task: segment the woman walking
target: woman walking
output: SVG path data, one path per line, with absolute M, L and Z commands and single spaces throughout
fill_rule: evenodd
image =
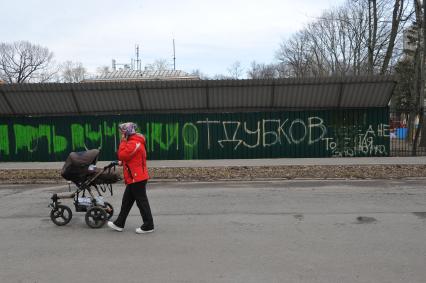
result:
M 142 134 L 136 133 L 137 124 L 129 122 L 118 125 L 121 135 L 121 140 L 118 151 L 119 165 L 122 165 L 125 184 L 127 185 L 123 195 L 121 209 L 117 219 L 113 222 L 109 221 L 108 226 L 114 230 L 121 232 L 124 228 L 127 217 L 135 201 L 140 211 L 143 223 L 141 227 L 136 229 L 136 233 L 140 234 L 149 233 L 154 231 L 154 224 L 149 203 L 146 192 L 146 187 L 149 177 L 146 162 L 145 138 Z

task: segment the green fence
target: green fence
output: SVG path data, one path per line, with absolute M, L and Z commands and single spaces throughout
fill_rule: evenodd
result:
M 118 123 L 126 121 L 135 121 L 139 126 L 139 131 L 146 136 L 148 156 L 150 160 L 183 159 L 220 159 L 253 158 L 304 157 L 360 156 L 389 156 L 389 117 L 388 108 L 360 109 L 239 113 L 154 114 L 138 115 L 98 116 L 0 118 L 0 161 L 64 161 L 70 152 L 102 147 L 101 160 L 116 160 L 115 153 L 119 142 Z

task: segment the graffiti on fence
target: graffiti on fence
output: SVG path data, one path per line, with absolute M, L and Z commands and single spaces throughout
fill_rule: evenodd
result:
M 285 157 L 299 147 L 301 151 L 315 147 L 311 152 L 313 156 L 387 156 L 389 149 L 389 125 L 385 123 L 338 125 L 328 124 L 326 118 L 319 115 L 293 118 L 285 117 L 258 117 L 254 119 L 242 119 L 238 117 L 231 119 L 213 119 L 207 115 L 197 119 L 177 119 L 173 121 L 160 122 L 153 120 L 138 123 L 140 127 L 139 131 L 146 136 L 146 147 L 150 157 L 154 159 L 244 158 L 248 151 L 255 153 L 255 157 Z M 48 121 L 44 120 L 39 123 L 29 120 L 27 124 L 21 120 L 17 122 L 10 121 L 5 123 L 0 122 L 0 158 L 7 161 L 20 160 L 32 160 L 37 159 L 43 161 L 62 160 L 72 151 L 79 151 L 91 148 L 102 148 L 106 153 L 105 158 L 114 159 L 120 136 L 117 127 L 119 122 L 112 117 L 101 117 L 96 119 L 90 118 L 90 122 L 66 120 L 57 121 L 53 118 Z M 130 119 L 137 122 L 137 119 Z
M 0 156 L 5 155 L 9 155 L 10 153 L 9 144 L 8 125 L 0 125 Z
M 386 138 L 383 140 L 389 140 L 390 136 L 389 124 L 379 124 L 375 130 L 371 124 L 366 130 L 355 126 L 349 130 L 345 127 L 339 130 L 347 134 L 340 134 L 336 137 L 330 137 L 324 138 L 326 150 L 331 151 L 333 156 L 338 157 L 370 156 L 388 156 L 388 148 L 385 143 L 378 143 L 376 138 Z
M 299 144 L 308 138 L 308 145 L 318 142 L 326 135 L 327 129 L 322 118 L 318 117 L 309 117 L 306 122 L 301 119 L 295 119 L 291 121 L 288 119 L 264 119 L 255 122 L 256 127 L 248 129 L 247 122 L 235 121 L 209 121 L 208 119 L 195 122 L 198 124 L 205 125 L 205 129 L 207 142 L 207 149 L 211 149 L 212 140 L 211 133 L 214 127 L 218 127 L 223 134 L 224 139 L 217 139 L 216 141 L 223 149 L 227 143 L 231 143 L 235 151 L 238 147 L 243 146 L 248 148 L 267 147 L 273 146 L 277 144 L 282 144 L 284 140 L 289 144 Z M 243 137 L 256 136 L 256 143 L 250 145 Z M 316 128 L 320 129 L 320 134 L 315 137 L 314 130 Z M 302 134 L 295 133 L 302 130 Z

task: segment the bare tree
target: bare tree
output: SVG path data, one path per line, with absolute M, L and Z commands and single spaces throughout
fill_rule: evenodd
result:
M 190 74 L 194 76 L 196 76 L 203 80 L 207 80 L 209 79 L 208 75 L 205 74 L 198 69 L 194 69 L 196 70 L 193 70 Z
M 377 43 L 377 29 L 378 21 L 377 4 L 377 0 L 368 0 L 368 47 L 368 72 L 369 74 L 373 74 L 374 66 L 374 59 L 375 47 Z
M 19 41 L 11 43 L 0 43 L 0 78 L 9 83 L 43 82 L 44 81 L 49 80 L 54 72 L 50 70 L 53 56 L 53 53 L 48 50 L 48 48 L 25 41 Z
M 406 0 L 364 0 L 348 1 L 341 7 L 326 11 L 316 21 L 312 22 L 286 42 L 282 43 L 276 55 L 279 62 L 290 66 L 293 70 L 293 77 L 312 77 L 336 75 L 350 75 L 383 74 L 388 72 L 397 62 L 396 58 L 401 55 L 401 51 L 397 45 L 402 34 L 402 29 L 410 15 L 409 5 Z
M 71 83 L 75 83 L 80 82 L 86 78 L 87 72 L 82 63 L 78 62 L 67 61 L 60 66 L 61 72 L 61 80 L 62 82 Z
M 308 61 L 307 57 L 309 53 L 308 49 L 309 41 L 307 33 L 303 31 L 296 34 L 288 41 L 281 43 L 280 48 L 276 54 L 276 57 L 282 66 L 283 65 L 288 66 L 288 70 L 289 76 L 298 78 L 310 76 L 309 71 Z
M 389 38 L 389 43 L 388 43 L 385 55 L 381 69 L 380 74 L 385 74 L 386 73 L 393 54 L 396 38 L 397 40 L 398 33 L 400 33 L 400 26 L 405 20 L 403 19 L 404 11 L 404 7 L 407 5 L 404 5 L 404 0 L 396 0 L 394 3 L 391 22 L 392 21 L 390 33 Z
M 254 61 L 251 64 L 250 68 L 247 72 L 247 77 L 250 79 L 271 79 L 279 77 L 279 74 L 277 66 L 273 64 L 262 64 L 264 63 L 259 64 Z
M 241 67 L 241 63 L 238 61 L 236 61 L 227 69 L 229 74 L 230 74 L 231 78 L 235 79 L 239 79 L 242 76 L 243 72 L 243 68 Z
M 96 69 L 96 74 L 101 77 L 103 77 L 109 74 L 111 71 L 109 66 L 101 66 Z
M 211 78 L 214 80 L 231 80 L 235 78 L 226 75 L 220 74 L 216 74 Z
M 426 134 L 426 128 L 424 125 L 424 103 L 425 81 L 426 59 L 426 50 L 425 46 L 426 40 L 426 1 L 414 0 L 415 14 L 415 38 L 416 48 L 414 56 L 414 75 L 413 92 L 415 96 L 415 108 L 410 116 L 412 121 L 417 116 L 419 120 L 418 128 L 415 131 L 413 142 L 412 155 L 416 155 L 418 139 L 420 138 L 420 131 Z M 423 135 L 421 143 L 421 146 L 426 146 L 425 138 Z M 411 120 L 410 128 L 413 124 Z
M 153 63 L 149 64 L 148 63 L 145 67 L 145 70 L 150 71 L 160 71 L 169 70 L 170 68 L 170 64 L 169 64 L 167 59 L 156 59 Z

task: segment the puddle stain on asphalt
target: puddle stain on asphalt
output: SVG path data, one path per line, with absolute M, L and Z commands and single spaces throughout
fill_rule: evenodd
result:
M 302 214 L 297 214 L 293 215 L 294 218 L 299 221 L 303 221 L 304 219 L 304 215 Z
M 426 212 L 412 212 L 412 214 L 413 214 L 419 218 L 422 219 L 426 219 Z
M 358 221 L 354 223 L 359 224 L 366 224 L 375 223 L 378 221 L 375 218 L 371 217 L 361 216 L 359 216 L 355 219 Z

